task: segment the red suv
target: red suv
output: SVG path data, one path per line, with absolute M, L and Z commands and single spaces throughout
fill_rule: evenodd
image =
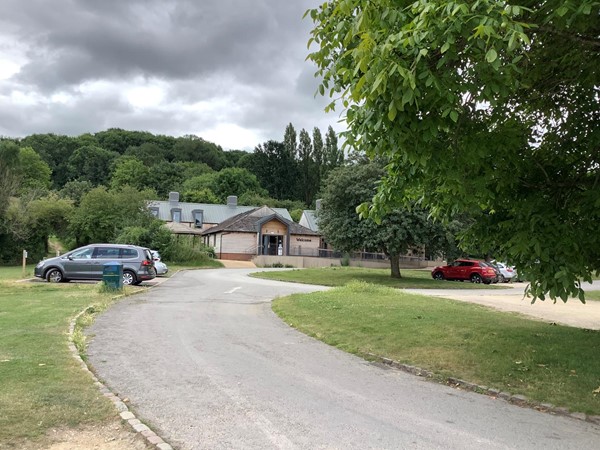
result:
M 450 280 L 469 280 L 474 283 L 483 283 L 488 284 L 497 281 L 497 275 L 495 270 L 485 262 L 474 260 L 459 259 L 448 265 L 435 267 L 432 271 L 432 277 L 437 280 L 441 280 L 445 279 Z

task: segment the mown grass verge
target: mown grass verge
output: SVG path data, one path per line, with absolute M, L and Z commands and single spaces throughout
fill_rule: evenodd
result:
M 586 291 L 585 295 L 586 301 L 589 300 L 596 301 L 600 301 L 600 291 L 596 290 L 597 291 Z M 577 301 L 579 300 L 574 300 Z
M 527 396 L 531 400 L 567 407 L 574 411 L 598 415 L 600 409 L 600 332 L 549 324 L 524 318 L 514 314 L 494 311 L 479 305 L 409 294 L 392 289 L 358 282 L 324 292 L 298 294 L 273 301 L 273 310 L 287 323 L 305 333 L 343 350 L 363 356 L 370 353 L 433 371 L 441 380 L 451 376 L 504 391 Z
M 16 283 L 10 278 L 21 278 L 20 270 L 2 268 L 0 272 L 0 400 L 0 448 L 19 448 L 25 443 L 37 442 L 42 449 L 46 432 L 56 427 L 100 424 L 115 418 L 115 411 L 112 403 L 105 399 L 87 374 L 83 372 L 68 349 L 68 331 L 70 321 L 82 310 L 89 307 L 91 311 L 101 311 L 114 301 L 115 293 L 103 292 L 99 284 L 83 284 Z M 83 334 L 75 330 L 81 338 L 75 340 L 80 349 L 85 345 Z M 91 319 L 89 314 L 80 317 L 80 326 Z M 127 288 L 130 292 L 140 288 Z
M 402 279 L 391 278 L 389 269 L 373 269 L 350 267 L 327 267 L 323 268 L 300 269 L 280 271 L 256 272 L 251 274 L 251 276 L 282 281 L 329 286 L 342 286 L 352 281 L 361 281 L 381 286 L 397 288 L 468 289 L 495 288 L 499 289 L 507 287 L 498 284 L 490 285 L 451 281 L 440 281 L 432 279 L 430 270 L 414 270 L 406 269 L 401 271 Z

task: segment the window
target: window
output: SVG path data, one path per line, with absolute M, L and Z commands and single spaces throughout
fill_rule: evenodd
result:
M 138 255 L 136 250 L 135 249 L 123 248 L 125 249 L 121 249 L 120 258 L 123 259 L 133 258 L 137 258 Z
M 171 209 L 171 217 L 173 222 L 181 223 L 181 209 L 179 208 L 173 208 L 175 209 Z
M 74 259 L 91 259 L 93 251 L 93 248 L 85 248 L 75 252 L 70 255 L 69 254 L 69 258 Z
M 114 259 L 119 257 L 119 248 L 105 247 L 97 247 L 94 256 L 95 259 Z
M 154 217 L 158 218 L 159 214 L 159 208 L 157 207 L 150 207 L 149 209 L 151 213 Z
M 202 228 L 203 224 L 203 211 L 201 210 L 195 210 L 191 213 L 193 214 L 194 223 L 194 227 L 197 228 Z

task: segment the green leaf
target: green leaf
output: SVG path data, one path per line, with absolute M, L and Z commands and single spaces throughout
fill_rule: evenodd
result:
M 440 51 L 441 51 L 442 54 L 446 52 L 449 48 L 450 47 L 450 43 L 449 42 L 445 42 L 443 46 L 442 46 Z
M 493 63 L 497 58 L 497 53 L 495 49 L 494 48 L 490 48 L 486 54 L 486 59 L 488 63 Z
M 395 106 L 394 102 L 391 102 L 389 106 L 388 114 L 388 118 L 390 121 L 394 121 L 394 118 L 395 120 L 397 114 L 397 110 Z
M 454 110 L 450 112 L 450 118 L 456 123 L 458 120 L 458 116 L 459 116 L 457 111 Z

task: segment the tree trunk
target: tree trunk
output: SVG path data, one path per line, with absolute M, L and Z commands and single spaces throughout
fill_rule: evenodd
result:
M 391 254 L 389 255 L 391 266 L 391 277 L 394 278 L 402 278 L 399 265 L 399 261 L 400 255 L 398 254 Z

